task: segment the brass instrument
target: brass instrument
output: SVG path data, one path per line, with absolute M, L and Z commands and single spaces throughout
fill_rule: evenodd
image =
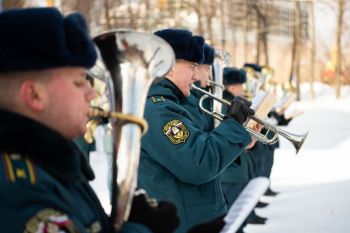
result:
M 262 68 L 259 82 L 261 83 L 261 88 L 266 91 L 266 90 L 270 89 L 268 87 L 268 84 L 272 82 L 272 79 L 275 73 L 275 71 L 272 67 L 268 66 L 262 66 Z
M 224 67 L 229 66 L 231 62 L 232 59 L 231 54 L 223 50 L 215 50 L 215 57 L 213 65 L 214 69 L 214 82 L 218 85 L 215 85 L 215 87 L 213 91 L 213 94 L 217 96 L 222 97 L 223 92 L 223 88 L 221 87 L 223 84 L 223 71 Z M 222 106 L 221 107 L 221 103 L 215 102 L 213 104 L 213 109 L 217 110 L 215 111 L 220 111 Z M 216 119 L 214 122 L 214 127 L 218 126 L 219 123 Z
M 224 89 L 224 85 L 214 82 L 216 81 L 211 80 L 207 80 L 207 86 L 211 88 L 209 89 L 215 90 L 215 88 L 220 88 L 223 93 Z
M 250 119 L 262 125 L 267 129 L 267 133 L 265 135 L 257 132 L 251 129 L 246 126 L 244 126 L 247 131 L 260 142 L 268 144 L 275 144 L 278 140 L 278 135 L 282 136 L 292 143 L 296 150 L 297 154 L 306 139 L 308 132 L 302 135 L 298 135 L 287 132 L 253 115 L 249 117 Z M 224 99 L 218 97 L 206 91 L 199 88 L 194 85 L 191 87 L 200 91 L 204 94 L 200 99 L 199 104 L 200 109 L 204 112 L 210 115 L 221 122 L 224 118 L 224 115 L 220 112 L 214 111 L 216 110 L 210 111 L 203 107 L 203 102 L 206 98 L 210 98 L 219 102 L 226 105 L 230 106 L 232 103 Z M 268 138 L 269 131 L 272 131 L 274 133 L 272 137 Z
M 259 77 L 258 73 L 252 68 L 250 67 L 245 67 L 243 68 L 246 72 L 247 81 L 244 83 L 244 87 L 245 95 L 248 99 L 253 99 L 259 89 L 260 89 L 258 81 Z
M 108 97 L 110 109 L 106 110 L 97 108 L 93 108 L 90 113 L 91 119 L 107 119 L 112 126 L 113 148 L 111 196 L 111 225 L 117 233 L 124 220 L 128 218 L 131 206 L 131 202 L 136 188 L 137 174 L 140 152 L 140 139 L 147 126 L 143 118 L 144 106 L 148 90 L 152 80 L 158 77 L 162 77 L 167 74 L 175 62 L 175 57 L 172 48 L 162 39 L 152 34 L 132 31 L 120 31 L 114 30 L 98 35 L 93 39 L 98 49 L 100 58 L 96 64 L 90 71 L 94 76 L 99 77 L 106 83 L 106 94 Z
M 243 68 L 247 73 L 247 81 L 244 86 L 245 88 L 246 96 L 250 99 L 251 99 L 256 95 L 259 90 L 263 90 L 266 91 L 271 88 L 269 88 L 268 84 L 274 75 L 275 72 L 273 68 L 269 66 L 262 66 L 262 68 L 261 72 L 256 72 L 253 68 L 249 67 L 245 67 Z

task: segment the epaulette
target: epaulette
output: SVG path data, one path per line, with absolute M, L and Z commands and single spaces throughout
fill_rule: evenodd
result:
M 1 161 L 3 164 L 3 169 L 0 168 L 0 171 L 3 170 L 1 176 L 5 175 L 5 177 L 6 181 L 11 183 L 20 182 L 28 182 L 32 184 L 35 184 L 37 180 L 36 170 L 34 165 L 33 164 L 28 158 L 24 158 L 19 154 L 9 154 L 5 152 L 0 154 Z
M 167 100 L 162 96 L 152 96 L 151 98 L 153 102 L 153 103 L 164 102 Z

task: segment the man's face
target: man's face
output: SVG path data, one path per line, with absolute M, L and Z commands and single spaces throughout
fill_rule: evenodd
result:
M 197 71 L 198 73 L 197 64 L 195 63 L 183 60 L 177 60 L 172 70 L 174 72 L 173 73 L 170 79 L 173 81 L 183 94 L 185 96 L 189 96 L 190 94 L 190 90 L 192 85 L 197 79 Z
M 198 64 L 198 78 L 200 82 L 200 87 L 203 88 L 207 87 L 208 83 L 208 80 L 210 80 L 211 74 L 211 66 L 209 65 L 204 64 L 200 64 L 199 66 Z
M 95 94 L 89 82 L 86 78 L 86 72 L 85 68 L 69 67 L 67 68 L 59 68 L 53 70 L 53 77 L 47 85 L 47 104 L 45 110 L 45 115 L 49 118 L 50 126 L 59 132 L 68 139 L 73 139 L 84 135 L 86 128 L 86 124 L 89 118 L 89 111 L 90 101 L 94 98 Z
M 244 91 L 243 84 L 231 84 L 226 86 L 226 90 L 232 94 L 232 95 L 237 96 L 244 96 Z

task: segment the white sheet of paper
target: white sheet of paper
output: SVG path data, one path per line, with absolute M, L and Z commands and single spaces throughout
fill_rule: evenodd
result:
M 229 211 L 224 220 L 226 224 L 220 233 L 235 233 L 239 228 L 250 213 L 256 205 L 260 197 L 265 193 L 269 186 L 270 182 L 268 178 L 264 177 L 256 177 L 249 182 L 240 194 L 229 210 Z

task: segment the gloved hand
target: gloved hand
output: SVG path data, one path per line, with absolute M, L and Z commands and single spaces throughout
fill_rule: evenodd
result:
M 223 221 L 224 216 L 219 217 L 211 221 L 196 225 L 190 229 L 187 233 L 218 233 L 221 231 L 225 224 L 224 219 Z
M 254 110 L 250 108 L 251 104 L 251 102 L 246 99 L 242 97 L 237 97 L 231 101 L 231 105 L 227 108 L 227 111 L 226 116 L 235 119 L 238 123 L 242 124 L 246 121 L 249 116 L 254 115 Z
M 177 211 L 175 205 L 169 202 L 164 202 L 166 201 L 161 202 L 156 206 L 151 206 L 147 199 L 146 194 L 141 194 L 134 197 L 132 206 L 130 214 L 128 221 L 142 224 L 146 226 L 150 229 L 155 233 L 173 233 L 175 229 L 179 226 L 180 221 L 177 215 Z

